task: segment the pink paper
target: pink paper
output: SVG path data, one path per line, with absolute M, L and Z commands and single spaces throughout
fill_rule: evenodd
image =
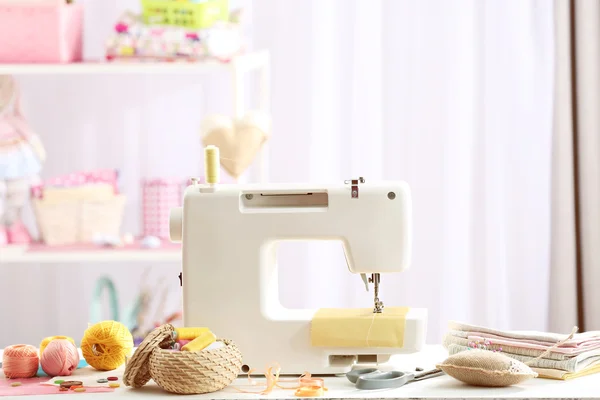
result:
M 52 394 L 83 394 L 72 390 L 66 391 L 61 391 L 55 386 L 41 385 L 41 383 L 48 381 L 48 377 L 38 377 L 26 379 L 7 379 L 3 377 L 0 380 L 0 397 L 5 396 L 45 395 Z M 104 387 L 86 387 L 86 393 L 104 393 L 113 392 L 114 388 Z M 20 382 L 21 386 L 12 387 L 11 384 L 15 382 Z

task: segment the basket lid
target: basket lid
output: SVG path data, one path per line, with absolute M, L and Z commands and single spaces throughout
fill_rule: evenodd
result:
M 151 378 L 150 371 L 150 356 L 155 349 L 160 348 L 161 343 L 171 341 L 175 328 L 170 324 L 164 324 L 150 332 L 136 350 L 131 358 L 127 362 L 126 368 L 123 377 L 123 381 L 126 386 L 137 388 L 144 386 Z

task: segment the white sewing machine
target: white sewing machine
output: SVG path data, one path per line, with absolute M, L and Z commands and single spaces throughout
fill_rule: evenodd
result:
M 316 311 L 286 309 L 279 303 L 275 243 L 284 240 L 340 240 L 343 244 L 349 271 L 361 275 L 366 285 L 373 282 L 374 296 L 373 312 L 385 312 L 379 293 L 380 274 L 404 271 L 409 266 L 411 251 L 411 200 L 409 186 L 402 182 L 366 183 L 361 179 L 332 185 L 247 185 L 193 184 L 186 189 L 182 208 L 173 209 L 171 213 L 171 240 L 182 241 L 183 261 L 182 273 L 184 326 L 209 327 L 216 335 L 233 340 L 241 350 L 244 360 L 243 372 L 253 369 L 261 373 L 271 362 L 279 362 L 285 374 L 300 374 L 309 370 L 313 375 L 345 373 L 357 364 L 385 363 L 391 355 L 419 351 L 424 344 L 426 333 L 427 309 L 411 309 L 406 317 L 403 348 L 324 348 L 311 346 L 311 320 Z

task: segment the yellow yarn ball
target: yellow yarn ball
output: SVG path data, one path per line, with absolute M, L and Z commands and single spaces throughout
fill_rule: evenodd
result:
M 83 356 L 87 363 L 94 368 L 101 371 L 108 371 L 116 369 L 125 363 L 127 357 L 131 356 L 133 349 L 134 343 L 132 335 L 126 326 L 116 321 L 103 321 L 90 326 L 85 332 L 81 344 L 81 348 Z
M 39 347 L 39 354 L 40 358 L 47 345 L 53 340 L 60 339 L 64 339 L 68 340 L 76 346 L 75 342 L 74 341 L 71 337 L 61 336 L 50 336 L 52 337 L 47 337 L 43 339 Z

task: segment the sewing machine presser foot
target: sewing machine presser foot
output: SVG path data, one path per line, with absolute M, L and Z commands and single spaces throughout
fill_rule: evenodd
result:
M 367 280 L 366 274 L 360 274 L 362 279 L 365 284 L 366 290 L 369 291 L 369 283 L 372 283 L 374 286 L 374 306 L 373 313 L 382 313 L 384 308 L 383 302 L 379 298 L 380 273 L 374 273 Z

